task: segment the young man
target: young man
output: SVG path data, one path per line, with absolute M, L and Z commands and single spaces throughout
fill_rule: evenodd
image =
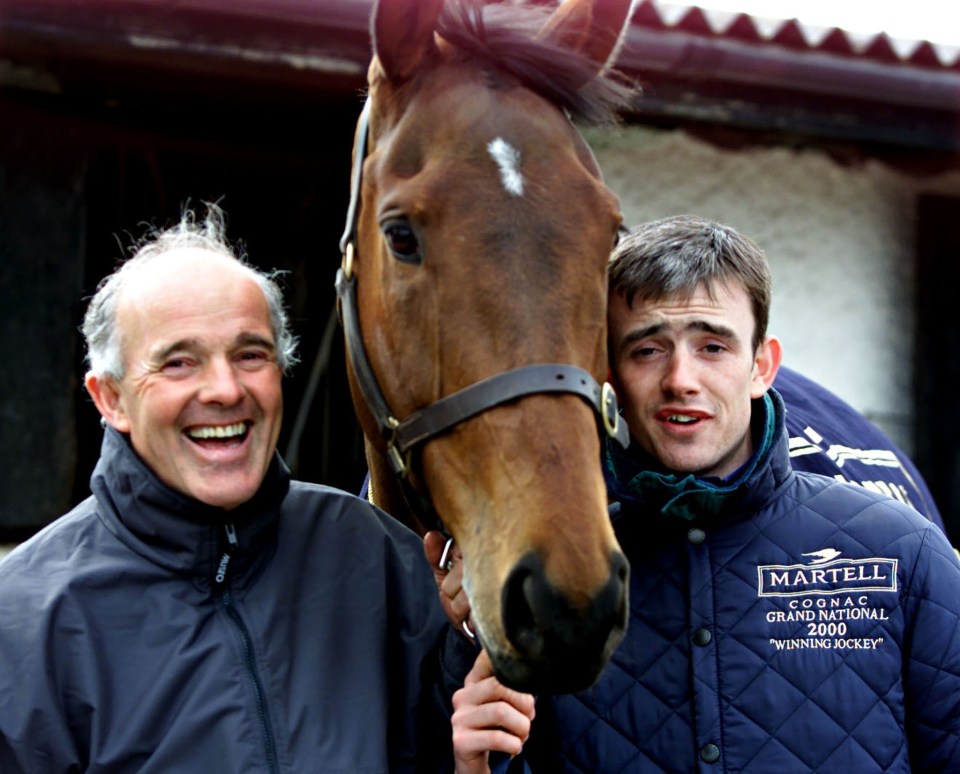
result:
M 767 261 L 755 244 L 729 228 L 694 217 L 674 217 L 640 226 L 616 247 L 610 272 L 609 345 L 615 384 L 633 440 L 628 452 L 608 443 L 602 459 L 611 499 L 621 505 L 613 525 L 631 564 L 630 619 L 627 637 L 596 684 L 581 694 L 540 697 L 524 760 L 532 771 L 651 772 L 929 772 L 960 771 L 960 562 L 940 529 L 907 505 L 862 487 L 791 468 L 781 397 L 771 388 L 781 360 L 781 343 L 766 333 L 772 285 Z M 453 582 L 445 580 L 444 593 L 456 592 Z
M 372 506 L 344 492 L 294 481 L 275 450 L 282 417 L 281 376 L 294 359 L 295 341 L 289 332 L 280 289 L 273 281 L 236 257 L 223 239 L 223 216 L 213 207 L 202 224 L 188 214 L 177 228 L 156 234 L 99 286 L 83 322 L 90 367 L 85 383 L 105 426 L 102 454 L 91 480 L 92 496 L 8 555 L 0 565 L 0 772 L 119 772 L 444 771 L 452 764 L 449 718 L 434 706 L 432 692 L 441 676 L 439 649 L 448 628 L 418 536 Z

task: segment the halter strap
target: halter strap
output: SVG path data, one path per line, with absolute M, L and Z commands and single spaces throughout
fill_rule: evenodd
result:
M 593 409 L 602 429 L 625 448 L 629 445 L 629 431 L 619 415 L 615 393 L 607 382 L 601 388 L 591 374 L 580 367 L 564 364 L 533 364 L 513 369 L 479 381 L 414 412 L 400 422 L 391 412 L 367 357 L 361 336 L 356 303 L 356 274 L 348 278 L 342 266 L 337 272 L 336 287 L 342 324 L 346 338 L 346 350 L 363 397 L 388 445 L 388 456 L 395 474 L 405 478 L 409 471 L 408 454 L 416 446 L 489 409 L 531 394 L 550 393 L 566 393 L 580 396 Z
M 591 406 L 605 426 L 609 424 L 615 427 L 611 435 L 625 447 L 628 441 L 627 425 L 619 420 L 615 396 L 608 384 L 603 390 L 591 375 L 582 368 L 564 364 L 535 364 L 517 368 L 488 378 L 453 393 L 410 415 L 397 426 L 395 434 L 396 445 L 402 453 L 419 444 L 486 410 L 531 394 L 552 393 L 567 393 L 579 396 Z
M 339 243 L 341 255 L 345 255 L 349 247 L 354 246 L 356 242 L 362 179 L 362 167 L 366 155 L 369 127 L 370 102 L 368 98 L 365 102 L 358 120 L 356 145 L 351 172 L 350 197 L 346 219 L 345 228 Z

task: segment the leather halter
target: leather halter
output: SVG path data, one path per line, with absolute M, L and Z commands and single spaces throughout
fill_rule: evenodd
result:
M 362 168 L 367 148 L 370 104 L 368 99 L 359 118 L 356 148 L 351 176 L 351 193 L 345 229 L 339 244 L 343 259 L 336 278 L 339 317 L 345 333 L 346 351 L 360 391 L 387 445 L 387 457 L 390 467 L 401 483 L 408 504 L 424 525 L 445 530 L 427 495 L 415 489 L 409 479 L 412 451 L 432 438 L 489 409 L 531 394 L 564 393 L 579 395 L 594 410 L 600 427 L 625 448 L 630 441 L 626 425 L 619 416 L 616 396 L 609 382 L 600 387 L 591 374 L 580 367 L 564 364 L 531 364 L 507 371 L 472 384 L 398 420 L 390 409 L 368 359 L 361 336 L 356 297 L 357 277 L 354 264 L 361 191 Z

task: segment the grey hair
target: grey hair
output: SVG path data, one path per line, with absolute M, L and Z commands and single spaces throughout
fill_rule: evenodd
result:
M 631 308 L 635 298 L 641 301 L 655 301 L 675 295 L 690 297 L 702 283 L 712 298 L 715 284 L 731 281 L 740 282 L 749 297 L 754 317 L 753 348 L 757 348 L 766 336 L 772 296 L 772 278 L 766 255 L 753 241 L 730 227 L 692 215 L 680 215 L 642 224 L 629 230 L 614 249 L 608 268 L 609 292 L 622 294 Z
M 152 228 L 133 245 L 134 254 L 100 282 L 87 308 L 82 326 L 86 347 L 86 358 L 91 372 L 98 377 L 108 377 L 118 381 L 124 377 L 123 344 L 116 318 L 120 295 L 128 279 L 136 272 L 155 259 L 174 250 L 186 248 L 204 249 L 236 261 L 260 287 L 267 301 L 276 348 L 278 365 L 285 374 L 298 362 L 297 339 L 291 331 L 282 291 L 276 279 L 283 273 L 276 271 L 265 273 L 248 263 L 244 254 L 230 245 L 225 236 L 225 215 L 217 204 L 205 203 L 206 215 L 200 222 L 192 210 L 185 208 L 177 225 L 163 230 Z

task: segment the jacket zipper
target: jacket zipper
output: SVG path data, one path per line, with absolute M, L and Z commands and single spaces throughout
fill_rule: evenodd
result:
M 263 735 L 265 750 L 269 771 L 275 774 L 279 771 L 275 740 L 268 713 L 266 698 L 256 664 L 253 641 L 245 624 L 234 603 L 230 586 L 230 567 L 238 542 L 235 527 L 231 522 L 225 522 L 224 527 L 226 546 L 220 557 L 214 576 L 214 587 L 226 612 L 236 627 L 242 641 L 248 675 L 255 689 L 257 711 Z

